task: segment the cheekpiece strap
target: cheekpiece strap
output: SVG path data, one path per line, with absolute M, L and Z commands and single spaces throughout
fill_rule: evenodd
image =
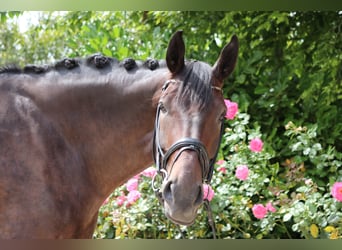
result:
M 170 79 L 168 80 L 164 83 L 164 84 L 162 88 L 162 91 L 165 91 L 168 87 L 170 83 L 173 83 L 174 84 L 178 82 L 174 79 Z

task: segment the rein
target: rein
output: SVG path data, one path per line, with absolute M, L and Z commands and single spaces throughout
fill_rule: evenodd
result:
M 171 171 L 173 166 L 183 152 L 187 150 L 195 151 L 197 153 L 198 157 L 202 170 L 202 182 L 208 184 L 209 184 L 212 178 L 214 168 L 224 130 L 224 121 L 221 125 L 219 141 L 214 157 L 210 159 L 207 151 L 205 147 L 202 142 L 197 139 L 193 138 L 183 138 L 177 141 L 176 141 L 165 153 L 160 144 L 160 137 L 159 132 L 160 128 L 159 119 L 161 108 L 162 110 L 161 104 L 158 104 L 156 113 L 155 122 L 153 144 L 153 156 L 155 164 L 157 168 L 157 174 L 153 177 L 152 182 L 152 187 L 160 203 L 163 204 L 162 194 L 159 187 L 156 187 L 155 182 L 155 178 L 158 174 L 162 176 L 163 181 L 168 180 L 168 174 L 166 168 L 168 162 L 170 157 L 176 152 L 178 153 L 175 157 L 171 166 Z M 208 215 L 208 220 L 213 232 L 213 238 L 216 239 L 216 230 L 215 223 L 213 219 L 212 211 L 208 199 L 204 199 L 203 203 Z M 175 80 L 171 79 L 171 80 L 166 81 L 162 88 L 162 92 L 166 90 L 170 83 L 179 83 Z M 211 86 L 212 90 L 217 90 L 222 92 L 222 89 L 216 86 Z M 183 237 L 185 237 L 180 229 L 178 224 L 176 224 Z

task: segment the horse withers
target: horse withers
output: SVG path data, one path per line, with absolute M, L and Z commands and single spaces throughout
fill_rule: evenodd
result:
M 155 162 L 164 179 L 162 186 L 158 192 L 168 218 L 178 224 L 189 225 L 194 222 L 199 207 L 203 201 L 203 182 L 210 181 L 222 131 L 222 122 L 226 109 L 222 93 L 223 82 L 234 69 L 238 52 L 238 42 L 235 35 L 223 49 L 214 67 L 201 61 L 185 61 L 185 48 L 181 31 L 177 31 L 170 40 L 165 61 L 149 60 L 144 62 L 127 59 L 122 61 L 96 54 L 84 59 L 64 59 L 52 65 L 41 66 L 29 65 L 22 68 L 7 66 L 0 69 L 0 238 L 91 238 L 97 222 L 98 211 L 106 197 L 127 180 Z

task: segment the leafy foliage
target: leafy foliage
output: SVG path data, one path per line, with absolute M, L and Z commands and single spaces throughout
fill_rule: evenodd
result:
M 312 238 L 320 237 L 336 238 L 341 237 L 341 204 L 331 199 L 330 188 L 335 181 L 341 181 L 342 117 L 342 12 L 136 12 L 124 11 L 120 12 L 46 12 L 41 15 L 39 25 L 33 25 L 23 34 L 15 21 L 23 13 L 13 12 L 0 12 L 0 64 L 15 63 L 22 65 L 28 63 L 46 63 L 65 57 L 81 57 L 97 52 L 120 59 L 131 57 L 140 59 L 165 57 L 165 50 L 171 34 L 180 29 L 184 30 L 187 48 L 186 57 L 205 61 L 214 64 L 221 49 L 234 33 L 238 36 L 240 45 L 238 64 L 233 74 L 225 83 L 224 94 L 239 105 L 239 115 L 234 121 L 227 121 L 227 129 L 221 147 L 220 158 L 225 160 L 224 167 L 228 170 L 226 175 L 219 171 L 215 175 L 212 185 L 216 193 L 212 203 L 220 238 Z M 139 187 L 142 197 L 131 207 L 115 206 L 115 197 L 126 191 L 123 186 L 113 193 L 109 203 L 101 209 L 96 237 L 103 238 L 167 238 L 180 237 L 179 231 L 165 218 L 149 187 L 150 180 L 142 176 Z M 187 236 L 191 238 L 210 238 L 211 234 L 206 219 L 206 213 L 201 210 L 196 224 L 187 230 Z M 264 219 L 256 219 L 251 211 L 252 206 L 258 203 L 265 205 L 270 201 L 278 209 L 275 213 L 268 212 Z M 246 181 L 237 180 L 233 173 L 237 165 L 249 165 L 250 175 Z M 259 137 L 264 141 L 264 150 L 259 153 L 250 152 L 248 145 L 249 139 Z M 123 216 L 118 219 L 112 210 Z

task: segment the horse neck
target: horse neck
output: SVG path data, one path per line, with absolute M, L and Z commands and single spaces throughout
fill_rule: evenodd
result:
M 139 78 L 131 76 L 113 78 L 109 77 L 96 79 L 99 83 L 92 83 L 88 80 L 77 80 L 77 83 L 62 83 L 45 84 L 45 87 L 37 85 L 40 90 L 35 93 L 49 93 L 48 98 L 36 95 L 36 101 L 45 114 L 50 118 L 68 143 L 79 155 L 83 162 L 80 167 L 82 171 L 86 171 L 91 187 L 97 191 L 99 201 L 103 201 L 113 190 L 129 178 L 152 164 L 152 145 L 156 105 L 153 100 L 168 76 L 166 69 L 160 69 Z

